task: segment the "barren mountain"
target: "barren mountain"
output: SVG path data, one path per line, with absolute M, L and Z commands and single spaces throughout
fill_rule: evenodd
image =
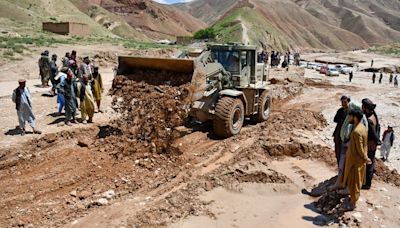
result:
M 294 48 L 343 49 L 363 48 L 371 44 L 382 43 L 387 43 L 400 40 L 400 35 L 398 30 L 400 26 L 400 3 L 396 0 L 366 0 L 360 1 L 344 0 L 245 0 L 195 0 L 191 2 L 175 5 L 179 8 L 202 20 L 215 28 L 221 41 L 244 41 L 248 38 L 251 43 L 257 44 L 262 43 L 266 45 L 280 49 L 288 47 Z
M 160 4 L 154 2 L 150 0 L 101 0 L 103 1 L 96 1 L 105 9 L 124 19 L 127 23 L 140 32 L 143 32 L 147 37 L 157 39 L 159 38 L 172 37 L 179 35 L 190 35 L 194 32 L 206 26 L 206 24 L 187 13 L 185 13 L 172 6 Z
M 359 35 L 370 44 L 378 44 L 391 42 L 400 40 L 400 1 L 396 0 L 366 0 L 362 1 L 346 0 L 292 0 L 295 2 L 301 7 L 305 9 L 314 16 L 330 24 L 347 30 Z
M 209 24 L 213 24 L 219 19 L 234 6 L 237 2 L 237 0 L 202 0 L 200 1 L 196 0 L 189 3 L 179 3 L 174 5 L 180 9 Z
M 170 5 L 159 4 L 150 0 L 60 0 L 56 1 L 42 0 L 21 0 L 17 1 L 7 0 L 0 0 L 0 29 L 9 32 L 16 32 L 22 34 L 29 34 L 41 29 L 41 22 L 46 21 L 69 21 L 80 22 L 89 24 L 92 34 L 106 36 L 118 35 L 117 36 L 139 40 L 160 39 L 168 38 L 172 39 L 176 36 L 181 35 L 190 35 L 194 32 L 207 26 L 205 23 L 184 12 Z

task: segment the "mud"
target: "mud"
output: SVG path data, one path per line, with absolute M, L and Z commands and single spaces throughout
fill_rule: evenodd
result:
M 188 74 L 172 72 L 167 71 L 147 70 L 136 70 L 129 72 L 124 76 L 128 79 L 132 80 L 136 82 L 144 82 L 150 85 L 154 85 L 156 86 L 160 85 L 175 86 L 181 86 L 190 83 L 192 78 L 192 74 Z M 120 89 L 120 81 L 119 77 L 114 80 L 113 88 Z
M 389 167 L 382 162 L 382 161 L 377 159 L 375 165 L 375 174 L 377 178 L 378 179 L 383 181 L 386 183 L 391 184 L 396 186 L 400 186 L 400 176 L 397 170 L 388 168 Z
M 176 127 L 183 125 L 188 113 L 186 109 L 187 103 L 184 103 L 184 90 L 189 84 L 185 84 L 178 86 L 172 86 L 180 80 L 176 77 L 178 81 L 174 81 L 171 86 L 163 80 L 168 77 L 158 78 L 151 74 L 146 75 L 139 73 L 135 76 L 130 75 L 129 79 L 124 76 L 118 76 L 114 79 L 112 92 L 110 93 L 114 96 L 113 105 L 114 110 L 121 114 L 121 117 L 114 121 L 114 125 L 123 132 L 122 136 L 116 138 L 121 142 L 126 142 L 126 145 L 114 145 L 111 143 L 104 145 L 117 146 L 121 154 L 128 155 L 133 153 L 148 152 L 164 153 L 179 152 L 176 149 L 171 147 L 174 140 L 181 135 L 177 132 Z M 140 81 L 145 77 L 152 78 L 152 82 L 158 85 L 151 85 Z M 109 139 L 105 139 L 105 141 L 115 140 L 116 136 Z M 111 147 L 110 150 L 116 150 Z M 130 80 L 133 78 L 137 80 Z

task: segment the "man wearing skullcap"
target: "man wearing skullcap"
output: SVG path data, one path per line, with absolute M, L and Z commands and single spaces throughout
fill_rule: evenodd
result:
M 21 79 L 17 82 L 19 83 L 19 87 L 15 89 L 14 90 L 12 96 L 12 101 L 16 104 L 16 108 L 19 122 L 19 127 L 21 131 L 21 135 L 25 135 L 25 124 L 27 121 L 32 128 L 34 134 L 41 134 L 41 132 L 40 131 L 36 129 L 35 117 L 33 113 L 32 106 L 32 98 L 28 88 L 26 86 L 26 81 L 25 79 Z

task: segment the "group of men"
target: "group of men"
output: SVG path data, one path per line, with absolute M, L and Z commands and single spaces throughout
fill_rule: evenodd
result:
M 281 60 L 282 54 L 279 52 L 272 51 L 271 53 L 270 60 L 270 64 L 271 68 L 280 66 L 281 65 L 282 68 L 286 68 L 287 67 L 291 64 L 290 60 L 291 52 L 286 52 L 284 55 L 283 61 L 281 64 Z M 264 50 L 262 50 L 258 55 L 257 61 L 259 62 L 257 63 L 268 63 L 269 57 L 268 52 L 267 52 Z M 300 66 L 300 55 L 299 53 L 295 53 L 294 56 L 294 65 Z
M 392 84 L 393 82 L 394 87 L 398 88 L 398 78 L 397 74 L 395 77 L 392 72 L 389 77 L 389 84 Z M 372 83 L 375 84 L 376 80 L 376 76 L 377 78 L 375 71 L 372 76 Z M 384 73 L 380 72 L 379 83 L 380 85 L 382 82 L 383 78 L 383 74 Z
M 360 105 L 355 102 L 351 102 L 350 96 L 341 96 L 341 102 L 342 106 L 337 112 L 334 118 L 334 122 L 337 123 L 335 130 L 333 134 L 335 145 L 335 152 L 339 172 L 336 184 L 329 189 L 341 191 L 344 194 L 350 194 L 350 201 L 344 204 L 345 210 L 354 210 L 357 202 L 359 198 L 361 189 L 367 190 L 371 188 L 374 170 L 376 150 L 379 145 L 381 145 L 381 154 L 383 160 L 387 160 L 394 141 L 394 135 L 393 126 L 389 126 L 383 135 L 382 142 L 380 139 L 380 125 L 378 117 L 375 111 L 377 105 L 367 98 L 363 99 Z
M 76 51 L 68 52 L 62 60 L 60 68 L 57 63 L 57 55 L 53 54 L 50 61 L 49 57 L 49 51 L 44 51 L 39 59 L 39 70 L 43 87 L 49 87 L 49 81 L 52 83 L 51 94 L 57 96 L 58 112 L 58 116 L 62 115 L 63 108 L 65 111 L 65 124 L 70 126 L 74 123 L 77 123 L 76 119 L 78 104 L 81 114 L 81 123 L 92 123 L 95 111 L 96 104 L 98 112 L 102 112 L 100 108 L 103 89 L 103 81 L 98 67 L 93 65 L 88 57 L 83 58 L 82 63 L 78 66 L 77 55 Z M 25 123 L 28 122 L 32 128 L 34 133 L 40 134 L 41 132 L 36 128 L 35 117 L 32 110 L 32 97 L 26 85 L 26 79 L 19 79 L 19 87 L 14 90 L 12 95 L 12 99 L 16 106 L 19 122 L 19 127 L 23 135 L 25 135 Z

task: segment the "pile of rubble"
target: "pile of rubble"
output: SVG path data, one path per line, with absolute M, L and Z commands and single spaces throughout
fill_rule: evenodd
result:
M 178 151 L 172 147 L 173 142 L 179 135 L 175 128 L 179 126 L 183 125 L 188 113 L 186 108 L 187 106 L 184 100 L 185 88 L 189 85 L 181 83 L 185 80 L 183 77 L 174 77 L 174 80 L 165 83 L 166 77 L 159 78 L 146 74 L 142 74 L 138 73 L 134 78 L 138 80 L 131 80 L 124 76 L 118 76 L 114 79 L 113 86 L 111 93 L 114 97 L 113 103 L 113 107 L 121 116 L 112 124 L 124 133 L 120 136 L 122 154 L 127 155 L 138 152 L 169 153 Z M 148 84 L 140 81 L 148 77 Z

